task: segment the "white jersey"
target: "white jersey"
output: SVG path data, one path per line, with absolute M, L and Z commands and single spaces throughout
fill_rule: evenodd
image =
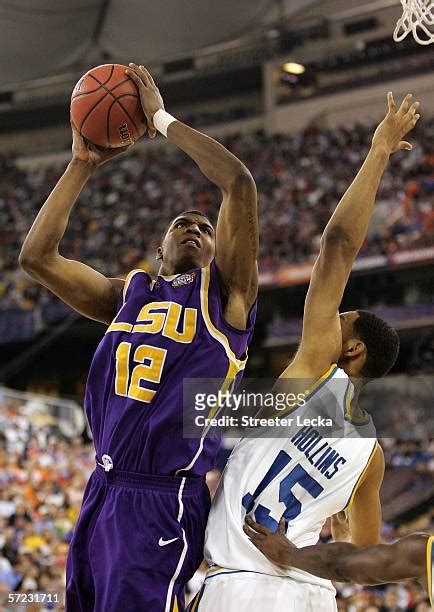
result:
M 345 372 L 334 365 L 317 383 L 308 396 L 305 405 L 292 412 L 293 425 L 276 436 L 248 437 L 241 439 L 231 454 L 211 509 L 206 532 L 205 557 L 212 566 L 208 575 L 232 570 L 247 571 L 278 576 L 288 576 L 299 581 L 331 587 L 330 582 L 296 569 L 280 570 L 266 559 L 244 534 L 243 527 L 246 514 L 275 532 L 282 515 L 286 518 L 288 538 L 298 547 L 316 544 L 322 527 L 327 518 L 350 505 L 358 484 L 377 448 L 373 424 L 366 412 L 356 423 L 350 417 L 350 405 L 354 388 Z M 341 427 L 341 434 L 334 428 L 333 437 L 324 437 L 310 424 L 314 416 L 326 413 Z

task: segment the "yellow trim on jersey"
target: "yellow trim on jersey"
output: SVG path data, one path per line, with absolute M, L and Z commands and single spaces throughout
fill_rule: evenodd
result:
M 223 393 L 227 391 L 234 380 L 238 372 L 244 369 L 247 359 L 243 360 L 239 360 L 235 355 L 231 349 L 228 338 L 219 330 L 215 327 L 210 318 L 208 304 L 208 295 L 210 280 L 210 266 L 201 269 L 201 277 L 200 298 L 202 314 L 207 328 L 211 336 L 221 344 L 225 350 L 229 363 L 228 370 L 220 390 Z M 218 404 L 211 409 L 207 416 L 208 419 L 216 418 L 221 409 Z M 207 434 L 211 426 L 205 425 L 203 431 L 202 436 Z
M 313 395 L 320 385 L 333 375 L 337 368 L 337 364 L 332 364 L 326 372 L 312 384 L 312 385 L 305 393 L 303 398 L 303 402 L 306 403 L 309 398 Z M 297 401 L 296 405 L 284 411 L 279 413 L 279 418 L 283 416 L 287 415 L 291 413 L 302 405 Z
M 348 421 L 355 425 L 359 425 L 368 424 L 370 421 L 370 416 L 365 410 L 361 410 L 361 416 L 353 415 L 352 413 L 351 400 L 352 402 L 353 393 L 352 392 L 354 388 L 352 383 L 349 379 L 349 383 L 345 393 L 344 406 L 344 418 Z
M 130 333 L 133 329 L 133 325 L 129 323 L 125 322 L 116 322 L 122 310 L 126 304 L 126 293 L 132 279 L 135 274 L 141 272 L 145 273 L 145 271 L 141 269 L 132 269 L 128 274 L 125 280 L 124 286 L 122 291 L 123 299 L 123 303 L 113 320 L 107 329 L 105 334 L 116 331 L 121 331 Z
M 215 576 L 223 574 L 229 574 L 250 573 L 260 574 L 263 572 L 259 572 L 247 570 L 243 570 L 223 567 L 214 565 L 207 570 L 204 581 L 204 585 L 206 584 L 207 580 Z
M 361 484 L 363 479 L 379 447 L 378 441 L 376 439 L 374 447 L 372 451 L 364 469 L 357 480 L 350 497 L 346 505 L 343 509 L 348 510 L 351 506 L 354 500 L 355 495 Z
M 427 543 L 426 553 L 427 585 L 428 593 L 431 606 L 434 607 L 434 592 L 433 577 L 434 567 L 433 569 L 434 561 L 434 536 L 430 536 Z
M 211 567 L 207 570 L 206 575 L 207 576 L 213 575 L 225 569 L 225 568 L 216 565 Z
M 116 322 L 126 304 L 124 300 L 123 304 L 107 329 L 105 333 L 106 334 L 110 332 L 117 331 L 122 331 L 131 332 L 133 327 L 133 325 L 128 323 L 122 322 Z
M 123 302 L 125 305 L 126 297 L 126 293 L 130 283 L 133 277 L 136 273 L 141 272 L 145 273 L 145 271 L 141 269 L 132 269 L 128 274 L 125 280 L 125 282 L 123 290 Z
M 223 393 L 229 390 L 230 385 L 232 384 L 236 376 L 240 369 L 235 363 L 229 360 L 229 365 L 227 373 L 224 382 L 219 390 Z M 215 418 L 220 411 L 219 405 L 218 404 L 212 408 L 206 417 L 210 419 Z
M 175 595 L 173 607 L 172 610 L 172 612 L 179 612 L 178 601 L 177 603 L 177 598 Z
M 106 332 L 104 333 L 107 333 L 117 331 L 122 331 L 126 332 L 131 333 L 131 332 L 133 328 L 132 324 L 127 323 L 123 322 L 118 322 L 120 323 L 112 322 Z
M 208 295 L 210 280 L 210 266 L 201 269 L 201 279 L 200 298 L 203 317 L 207 328 L 212 337 L 222 344 L 229 360 L 234 362 L 237 366 L 239 370 L 244 368 L 247 361 L 247 357 L 243 360 L 238 359 L 231 349 L 228 339 L 225 334 L 215 327 L 209 315 L 209 306 Z
M 190 612 L 194 612 L 197 610 L 199 601 L 200 601 L 201 596 L 202 592 L 202 588 L 196 595 L 192 601 L 190 605 L 191 605 Z

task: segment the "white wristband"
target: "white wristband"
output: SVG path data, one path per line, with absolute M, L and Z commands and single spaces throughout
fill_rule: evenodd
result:
M 167 130 L 170 124 L 177 120 L 163 109 L 158 109 L 160 110 L 156 111 L 153 117 L 153 122 L 156 129 L 167 138 Z

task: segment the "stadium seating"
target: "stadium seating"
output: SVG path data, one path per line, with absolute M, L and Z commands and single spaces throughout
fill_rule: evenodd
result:
M 157 268 L 154 255 L 162 234 L 173 216 L 185 209 L 194 207 L 207 212 L 215 218 L 219 201 L 218 192 L 182 153 L 172 148 L 148 147 L 146 151 L 136 152 L 99 169 L 86 187 L 72 216 L 62 246 L 62 254 L 86 262 L 107 275 L 125 275 L 131 268 L 140 267 L 155 272 Z M 257 183 L 260 209 L 260 271 L 265 272 L 286 264 L 311 260 L 318 250 L 321 232 L 337 202 L 357 172 L 369 144 L 374 127 L 359 125 L 350 129 L 329 130 L 312 127 L 293 137 L 256 134 L 233 137 L 227 143 L 230 149 L 247 164 Z M 400 250 L 434 245 L 433 173 L 434 159 L 433 139 L 434 123 L 432 118 L 418 126 L 412 136 L 415 147 L 411 153 L 394 155 L 382 182 L 372 226 L 360 256 L 394 253 Z M 2 157 L 0 161 L 0 238 L 3 247 L 0 262 L 0 308 L 30 310 L 37 304 L 43 307 L 58 300 L 17 269 L 17 256 L 24 238 L 40 207 L 58 179 L 64 167 L 54 167 L 23 171 L 11 159 Z

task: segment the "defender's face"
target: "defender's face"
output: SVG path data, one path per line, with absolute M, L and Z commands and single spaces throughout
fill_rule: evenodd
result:
M 360 317 L 357 311 L 347 311 L 339 315 L 342 333 L 342 342 L 343 344 L 350 339 L 354 337 L 353 334 L 353 329 L 355 321 Z
M 214 229 L 208 220 L 200 215 L 194 214 L 186 214 L 176 218 L 172 223 L 167 232 L 158 256 L 166 263 L 177 273 L 194 268 L 199 268 L 207 266 L 213 259 L 215 252 L 215 233 Z

